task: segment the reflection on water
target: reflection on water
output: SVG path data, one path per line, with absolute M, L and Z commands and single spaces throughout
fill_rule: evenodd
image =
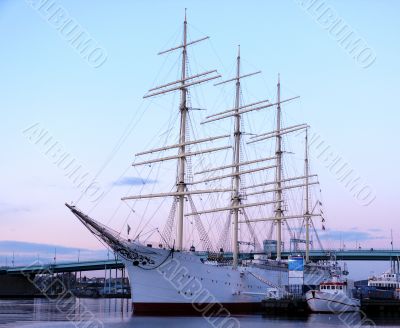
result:
M 213 326 L 202 317 L 159 317 L 135 316 L 131 314 L 130 299 L 73 299 L 69 298 L 66 301 L 41 299 L 21 300 L 0 300 L 0 325 L 6 325 L 3 327 L 30 327 L 34 328 L 51 327 L 85 327 L 89 328 L 102 327 L 112 327 L 116 328 L 127 327 L 195 327 L 211 327 Z M 322 314 L 314 314 L 302 317 L 297 317 L 270 315 L 259 315 L 239 316 L 235 317 L 242 327 L 262 328 L 277 327 L 295 328 L 312 327 L 370 327 L 371 320 L 357 313 L 340 315 Z M 387 326 L 400 327 L 400 317 L 392 314 L 373 318 L 378 327 Z
M 129 299 L 89 299 L 69 298 L 65 300 L 60 299 L 50 300 L 43 298 L 36 298 L 27 300 L 0 300 L 0 324 L 8 324 L 12 327 L 11 323 L 16 323 L 21 324 L 24 322 L 52 322 L 69 321 L 73 322 L 108 321 L 112 320 L 121 321 L 127 318 L 131 318 L 131 303 Z M 96 326 L 93 323 L 93 328 Z

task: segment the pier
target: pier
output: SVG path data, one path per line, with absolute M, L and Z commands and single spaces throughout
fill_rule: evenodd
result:
M 295 298 L 291 299 L 281 299 L 277 300 L 273 299 L 265 300 L 262 303 L 262 308 L 266 313 L 271 314 L 283 314 L 298 315 L 307 314 L 310 312 L 307 303 L 304 299 L 300 298 Z

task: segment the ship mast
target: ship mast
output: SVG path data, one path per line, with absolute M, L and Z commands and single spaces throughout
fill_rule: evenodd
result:
M 306 128 L 305 131 L 305 214 L 306 242 L 306 263 L 309 263 L 310 241 L 310 237 L 309 233 L 310 223 L 309 202 L 309 170 L 308 149 L 308 128 Z
M 267 100 L 260 101 L 245 105 L 240 105 L 240 79 L 260 73 L 259 71 L 254 73 L 247 74 L 240 76 L 240 51 L 237 58 L 237 68 L 236 77 L 216 84 L 215 85 L 236 81 L 236 95 L 235 108 L 223 111 L 209 116 L 201 123 L 208 123 L 232 117 L 236 118 L 235 119 L 234 141 L 235 139 L 233 166 L 235 172 L 230 175 L 224 175 L 195 182 L 195 183 L 206 182 L 222 178 L 233 177 L 232 203 L 230 207 L 193 213 L 189 214 L 203 214 L 230 209 L 234 213 L 233 230 L 233 266 L 237 267 L 239 254 L 238 243 L 238 224 L 242 223 L 249 224 L 250 222 L 269 221 L 271 220 L 277 223 L 278 227 L 277 237 L 278 241 L 278 249 L 277 258 L 281 260 L 281 226 L 283 217 L 282 202 L 282 190 L 285 189 L 302 187 L 303 185 L 286 186 L 281 183 L 304 178 L 305 177 L 298 177 L 282 180 L 282 154 L 281 135 L 291 133 L 306 128 L 305 124 L 293 126 L 281 129 L 281 103 L 287 102 L 295 99 L 299 97 L 289 98 L 281 101 L 280 96 L 280 82 L 278 78 L 278 97 L 277 102 L 271 103 Z M 272 138 L 276 138 L 276 153 L 274 157 L 266 158 L 255 161 L 240 162 L 240 142 L 241 138 L 240 123 L 240 118 L 242 114 L 256 111 L 277 106 L 277 130 L 253 136 L 248 144 L 265 140 Z M 269 169 L 275 169 L 275 180 L 272 184 L 276 187 L 272 190 L 264 190 L 247 193 L 247 195 L 266 194 L 273 191 L 275 195 L 275 200 L 258 203 L 242 204 L 240 197 L 240 176 L 246 174 Z M 271 205 L 275 204 L 275 216 L 271 218 L 248 219 L 239 221 L 238 218 L 240 209 L 248 207 L 257 206 Z M 265 160 L 276 160 L 276 164 L 255 169 L 240 171 L 239 166 L 251 164 L 257 162 L 267 161 Z M 271 182 L 265 182 L 265 183 L 244 187 L 246 189 L 256 188 L 269 185 Z M 305 214 L 285 218 L 283 219 L 292 219 L 301 217 Z M 229 166 L 217 168 L 221 169 L 229 167 Z
M 282 230 L 282 216 L 283 212 L 282 207 L 282 186 L 281 182 L 282 178 L 282 147 L 281 124 L 281 114 L 280 91 L 280 77 L 278 74 L 277 93 L 277 115 L 276 138 L 276 153 L 275 151 L 276 159 L 276 172 L 275 176 L 276 188 L 276 203 L 275 214 L 277 229 L 277 260 L 281 260 L 281 256 Z
M 186 132 L 187 107 L 187 90 L 185 87 L 186 74 L 187 46 L 187 23 L 186 8 L 185 11 L 185 17 L 183 27 L 182 61 L 181 74 L 181 84 L 182 86 L 181 91 L 180 114 L 180 131 L 179 142 L 181 145 L 179 148 L 179 153 L 178 168 L 177 192 L 182 194 L 178 198 L 178 211 L 177 234 L 177 250 L 182 250 L 183 244 L 183 229 L 184 207 L 185 195 L 183 194 L 185 190 L 186 186 L 185 181 L 185 163 L 186 159 L 185 152 Z
M 233 267 L 236 268 L 238 264 L 239 250 L 238 237 L 239 205 L 241 201 L 240 192 L 240 149 L 241 136 L 239 106 L 240 108 L 240 44 L 238 48 L 236 79 L 235 112 L 234 149 L 234 162 L 233 160 L 235 174 L 233 178 L 233 191 L 232 195 L 233 219 Z
M 207 117 L 208 120 L 202 123 L 212 122 L 217 120 L 234 117 L 234 146 L 233 161 L 232 165 L 218 168 L 221 169 L 232 167 L 232 174 L 219 177 L 219 178 L 232 177 L 232 191 L 231 204 L 228 208 L 233 214 L 232 249 L 233 247 L 233 268 L 237 268 L 239 260 L 239 242 L 238 238 L 239 232 L 239 212 L 246 207 L 256 206 L 259 204 L 241 204 L 240 183 L 241 174 L 254 172 L 259 170 L 258 168 L 241 172 L 239 167 L 270 159 L 263 159 L 254 161 L 244 162 L 240 162 L 241 144 L 241 114 L 247 110 L 255 110 L 254 106 L 256 105 L 268 103 L 268 100 L 264 100 L 254 103 L 242 106 L 240 103 L 240 95 L 241 79 L 261 73 L 260 71 L 243 75 L 241 75 L 240 50 L 240 46 L 239 44 L 236 62 L 236 77 L 215 84 L 220 85 L 229 82 L 235 82 L 235 101 L 234 108 Z M 268 105 L 262 105 L 258 108 L 264 108 Z M 270 167 L 263 167 L 262 170 L 272 168 Z
M 190 87 L 210 81 L 221 77 L 216 70 L 210 70 L 195 75 L 187 76 L 187 47 L 196 44 L 209 38 L 208 36 L 188 42 L 187 23 L 186 8 L 183 26 L 183 40 L 182 44 L 160 52 L 157 54 L 162 55 L 178 50 L 182 50 L 181 76 L 179 80 L 171 82 L 151 88 L 143 98 L 148 98 L 162 95 L 177 91 L 180 91 L 180 102 L 179 109 L 180 113 L 179 142 L 175 144 L 145 151 L 135 154 L 135 156 L 149 155 L 170 150 L 177 149 L 177 155 L 168 156 L 132 163 L 133 166 L 149 165 L 149 164 L 173 160 L 177 160 L 176 191 L 153 194 L 127 196 L 122 198 L 122 200 L 130 200 L 152 198 L 157 198 L 174 197 L 177 201 L 178 209 L 176 227 L 177 250 L 183 250 L 183 232 L 185 212 L 184 204 L 186 196 L 190 199 L 190 195 L 232 191 L 228 189 L 188 190 L 185 179 L 186 175 L 186 161 L 188 157 L 232 148 L 231 146 L 211 148 L 195 151 L 188 151 L 186 146 L 210 142 L 217 139 L 228 138 L 230 135 L 224 135 L 188 141 L 186 134 L 189 109 L 187 102 L 187 97 Z M 212 250 L 211 243 L 208 238 L 203 236 L 202 241 L 206 245 L 206 249 Z M 198 226 L 199 233 L 204 234 L 204 228 L 201 222 L 195 218 Z M 174 224 L 172 219 L 171 224 Z
M 281 116 L 281 104 L 289 100 L 295 99 L 296 97 L 285 100 L 281 100 L 280 93 L 280 78 L 278 74 L 277 93 L 277 102 L 272 105 L 277 105 L 277 112 L 276 117 L 277 119 L 276 130 L 256 135 L 251 137 L 251 141 L 246 143 L 250 144 L 275 138 L 276 146 L 275 159 L 276 157 L 275 176 L 275 180 L 244 187 L 244 189 L 250 189 L 273 185 L 275 186 L 274 189 L 267 189 L 246 193 L 247 196 L 253 195 L 264 194 L 274 191 L 275 199 L 275 215 L 272 217 L 250 219 L 248 222 L 252 222 L 273 221 L 277 226 L 276 232 L 277 246 L 277 260 L 281 260 L 282 256 L 282 221 L 285 220 L 302 218 L 306 224 L 306 261 L 309 262 L 310 231 L 311 217 L 320 216 L 320 214 L 313 214 L 315 207 L 310 212 L 309 186 L 316 184 L 320 183 L 309 179 L 317 178 L 317 174 L 309 174 L 308 137 L 308 124 L 300 124 L 288 127 L 282 127 Z M 282 161 L 282 135 L 295 132 L 301 130 L 306 130 L 305 162 L 304 175 L 295 177 L 283 178 Z M 301 214 L 295 215 L 283 216 L 284 211 L 282 207 L 284 201 L 282 191 L 289 189 L 302 188 L 305 187 L 305 211 Z M 302 183 L 294 185 L 290 183 L 302 179 Z
M 277 102 L 271 103 L 267 100 L 260 101 L 246 105 L 240 105 L 239 101 L 240 89 L 240 78 L 246 77 L 259 73 L 259 72 L 239 76 L 240 72 L 240 53 L 237 58 L 237 73 L 236 77 L 216 84 L 217 85 L 232 81 L 236 81 L 236 97 L 235 108 L 223 111 L 209 116 L 201 123 L 208 123 L 232 117 L 235 117 L 235 144 L 234 163 L 231 167 L 235 168 L 234 173 L 230 175 L 224 175 L 195 182 L 195 183 L 206 182 L 229 177 L 234 177 L 233 182 L 233 190 L 232 205 L 228 207 L 211 210 L 206 210 L 201 212 L 191 213 L 188 215 L 203 214 L 231 209 L 234 214 L 234 223 L 233 248 L 234 266 L 238 265 L 238 247 L 237 243 L 238 225 L 242 223 L 248 224 L 252 222 L 272 221 L 276 224 L 277 252 L 276 260 L 280 261 L 282 257 L 282 221 L 292 219 L 307 218 L 307 232 L 308 236 L 307 244 L 309 248 L 309 238 L 310 218 L 314 216 L 321 216 L 309 211 L 309 186 L 320 183 L 317 181 L 309 181 L 309 178 L 313 178 L 318 175 L 309 175 L 308 162 L 308 148 L 306 156 L 307 160 L 306 166 L 307 168 L 304 176 L 296 176 L 283 179 L 282 152 L 282 136 L 291 133 L 308 128 L 308 124 L 300 124 L 282 128 L 281 111 L 281 104 L 300 98 L 297 96 L 281 100 L 280 77 L 278 74 L 277 93 Z M 262 161 L 274 159 L 276 164 L 272 166 L 268 166 L 256 169 L 240 171 L 239 166 L 256 162 L 257 161 L 240 162 L 239 158 L 240 150 L 240 116 L 243 114 L 276 106 L 276 130 L 263 133 L 252 136 L 247 144 L 255 143 L 275 138 L 275 156 L 258 160 Z M 275 197 L 273 201 L 259 203 L 243 204 L 240 201 L 240 176 L 244 174 L 251 173 L 261 170 L 265 170 L 275 168 L 275 176 L 274 180 L 243 187 L 242 189 L 250 189 L 270 186 L 274 185 L 274 189 L 264 189 L 248 192 L 246 192 L 246 196 L 251 196 L 263 194 L 274 193 Z M 306 185 L 307 191 L 306 212 L 304 213 L 287 216 L 283 216 L 283 190 L 302 188 Z M 248 207 L 270 205 L 275 205 L 275 214 L 271 217 L 254 218 L 237 221 L 239 209 Z M 297 185 L 291 183 L 301 179 L 306 181 Z M 229 167 L 226 166 L 207 170 L 208 172 Z
M 241 67 L 240 46 L 238 46 L 238 52 L 236 62 L 236 77 L 220 82 L 214 85 L 219 85 L 231 82 L 235 82 L 235 101 L 234 108 L 230 109 L 209 116 L 201 123 L 208 123 L 232 117 L 234 118 L 234 135 L 233 163 L 230 165 L 209 169 L 205 171 L 197 172 L 201 173 L 232 168 L 232 173 L 223 175 L 194 182 L 195 183 L 202 183 L 218 179 L 228 178 L 232 178 L 232 184 L 231 203 L 229 207 L 213 209 L 189 214 L 189 215 L 198 214 L 204 214 L 219 211 L 229 210 L 233 215 L 233 230 L 232 234 L 233 262 L 233 268 L 237 268 L 239 260 L 239 242 L 238 238 L 239 232 L 239 218 L 239 214 L 242 209 L 249 207 L 273 204 L 274 202 L 269 201 L 265 202 L 246 204 L 242 204 L 241 200 L 240 185 L 240 179 L 242 174 L 247 174 L 263 170 L 274 169 L 275 165 L 271 165 L 253 169 L 245 170 L 239 170 L 243 166 L 250 165 L 256 163 L 275 159 L 275 157 L 267 158 L 263 158 L 255 160 L 242 162 L 240 161 L 241 147 L 241 114 L 274 106 L 276 104 L 271 104 L 267 99 L 244 105 L 240 105 L 241 79 L 261 73 L 261 71 L 241 75 Z M 249 224 L 247 216 L 245 222 Z

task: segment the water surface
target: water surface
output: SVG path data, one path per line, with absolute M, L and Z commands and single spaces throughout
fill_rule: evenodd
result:
M 5 327 L 30 327 L 34 328 L 49 327 L 61 328 L 80 327 L 90 328 L 101 327 L 119 328 L 128 327 L 178 327 L 191 327 L 195 328 L 200 327 L 246 327 L 256 328 L 275 327 L 289 328 L 320 327 L 324 328 L 335 327 L 366 327 L 370 326 L 371 321 L 359 314 L 338 315 L 322 314 L 313 314 L 308 316 L 298 317 L 275 315 L 261 315 L 233 316 L 229 322 L 226 317 L 212 318 L 213 323 L 202 317 L 162 317 L 136 316 L 131 314 L 130 300 L 124 299 L 69 299 L 65 301 L 41 299 L 31 299 L 29 300 L 0 300 L 0 326 Z M 400 327 L 400 317 L 387 315 L 371 319 L 375 322 L 377 327 Z

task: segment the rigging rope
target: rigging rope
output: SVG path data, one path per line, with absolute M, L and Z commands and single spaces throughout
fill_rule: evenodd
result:
M 175 198 L 174 197 L 173 202 L 168 217 L 168 219 L 164 227 L 162 234 L 162 236 L 167 244 L 167 246 L 169 246 L 171 242 L 172 230 L 173 228 L 176 211 L 177 205 L 177 199 Z
M 212 244 L 201 220 L 199 215 L 194 215 L 195 223 L 197 229 L 199 234 L 200 240 L 205 251 L 212 252 L 214 251 Z M 197 212 L 197 210 L 193 201 L 191 195 L 188 195 L 188 199 L 193 212 Z
M 229 239 L 231 223 L 231 213 L 228 214 L 228 215 L 219 240 L 217 246 L 221 248 L 226 251 L 229 250 L 230 250 L 230 243 L 227 243 L 228 239 Z
M 249 221 L 249 219 L 246 211 L 243 208 L 242 212 L 244 216 L 246 223 L 247 226 L 249 230 L 251 237 L 254 242 L 255 251 L 256 250 L 261 250 L 262 248 L 260 243 L 255 233 L 254 228 Z

